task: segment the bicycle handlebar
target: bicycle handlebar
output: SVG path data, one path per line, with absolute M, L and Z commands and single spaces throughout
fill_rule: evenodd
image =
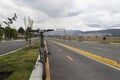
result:
M 52 31 L 54 31 L 54 29 L 53 29 L 41 30 L 37 29 L 39 30 L 32 30 L 29 32 L 35 32 L 42 33 Z

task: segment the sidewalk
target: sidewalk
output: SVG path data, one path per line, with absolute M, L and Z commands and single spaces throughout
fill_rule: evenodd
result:
M 38 58 L 36 62 L 35 67 L 33 70 L 29 80 L 42 80 L 43 67 L 42 63 L 38 62 L 39 59 L 40 61 L 40 56 L 38 56 Z

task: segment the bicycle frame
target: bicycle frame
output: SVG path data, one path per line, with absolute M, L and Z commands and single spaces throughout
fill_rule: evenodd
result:
M 52 30 L 48 29 L 50 30 L 45 30 L 40 32 L 40 37 L 41 39 L 40 40 L 41 44 L 39 48 L 40 54 L 40 61 L 43 65 L 43 77 L 42 75 L 43 79 L 44 80 L 46 80 L 46 67 L 47 55 L 45 48 L 44 39 L 44 32 L 52 31 L 54 30 Z

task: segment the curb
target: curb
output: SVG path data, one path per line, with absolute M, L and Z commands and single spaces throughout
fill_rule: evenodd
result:
M 43 64 L 37 61 L 40 60 L 40 55 L 39 55 L 37 60 L 36 61 L 35 67 L 34 68 L 29 79 L 30 80 L 42 80 L 43 72 Z M 47 56 L 46 69 L 46 80 L 50 80 L 50 74 L 49 63 L 48 56 Z M 48 48 L 46 40 L 45 42 L 44 42 L 47 55 L 48 55 Z
M 43 68 L 43 67 L 42 63 L 38 62 L 39 59 L 40 61 L 40 57 L 39 56 L 41 55 L 39 55 L 35 65 L 35 68 L 34 68 L 30 77 L 29 80 L 42 80 Z

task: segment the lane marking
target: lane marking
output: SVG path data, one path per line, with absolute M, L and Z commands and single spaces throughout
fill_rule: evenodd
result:
M 76 64 L 78 64 L 77 61 Z
M 47 56 L 46 68 L 46 72 L 47 76 L 46 74 L 46 80 L 50 80 L 50 71 L 49 60 Z
M 76 44 L 74 45 L 80 46 L 80 44 Z
M 74 47 L 67 45 L 54 41 L 50 40 L 52 42 L 59 45 L 71 50 L 84 56 L 96 61 L 108 66 L 120 71 L 120 64 L 113 60 L 99 56 L 92 53 L 87 52 Z
M 66 56 L 69 60 L 73 61 L 73 58 L 67 55 Z
M 61 51 L 63 50 L 59 49 L 57 50 Z
M 96 47 L 92 47 L 95 49 L 106 51 L 110 51 L 110 50 L 102 48 Z
M 46 80 L 50 80 L 51 79 L 50 76 L 50 71 L 49 60 L 47 55 L 46 67 Z M 47 42 L 45 42 L 46 46 L 46 52 L 48 56 L 48 48 L 47 43 Z

